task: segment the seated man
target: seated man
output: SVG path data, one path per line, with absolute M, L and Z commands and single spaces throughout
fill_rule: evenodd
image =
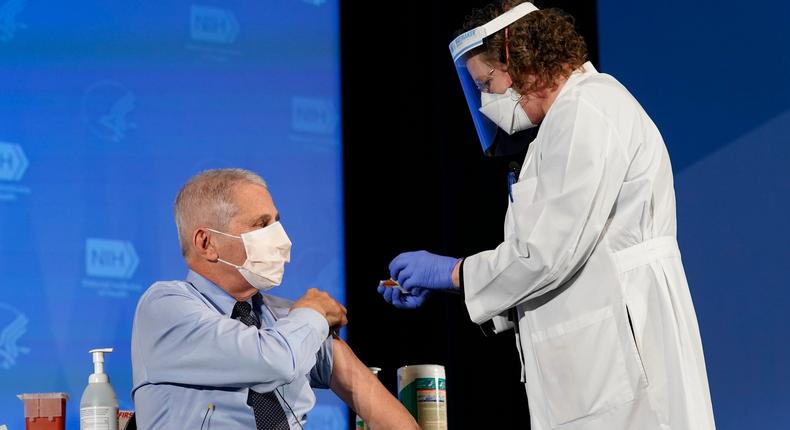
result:
M 240 168 L 204 171 L 191 179 L 180 191 L 175 203 L 175 216 L 183 255 L 190 270 L 185 281 L 157 282 L 147 290 L 138 303 L 132 337 L 133 395 L 139 429 L 301 429 L 316 399 L 311 387 L 330 388 L 373 427 L 379 430 L 419 428 L 403 406 L 389 393 L 343 341 L 328 334 L 346 323 L 346 309 L 324 292 L 312 288 L 294 303 L 261 292 L 280 284 L 285 263 L 290 259 L 290 242 L 279 222 L 279 216 L 265 183 L 258 175 Z

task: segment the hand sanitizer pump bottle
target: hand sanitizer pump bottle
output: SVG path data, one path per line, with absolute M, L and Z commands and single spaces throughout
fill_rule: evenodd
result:
M 118 430 L 118 403 L 116 395 L 109 381 L 108 375 L 104 371 L 104 354 L 113 352 L 113 348 L 104 348 L 90 350 L 93 358 L 94 373 L 89 376 L 89 383 L 84 391 L 80 403 L 80 430 Z

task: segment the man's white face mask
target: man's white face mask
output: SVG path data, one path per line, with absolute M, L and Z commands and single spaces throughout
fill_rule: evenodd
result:
M 292 244 L 280 223 L 276 222 L 263 228 L 254 230 L 237 236 L 211 229 L 208 230 L 230 237 L 241 239 L 244 245 L 247 257 L 244 263 L 240 266 L 221 259 L 217 260 L 236 268 L 249 283 L 258 290 L 265 291 L 279 285 L 282 281 L 285 263 L 290 262 L 290 253 Z
M 523 97 L 511 88 L 508 88 L 504 94 L 492 94 L 484 92 L 481 93 L 481 106 L 478 110 L 482 113 L 499 127 L 510 135 L 516 132 L 535 127 L 537 125 L 532 123 L 519 102 Z

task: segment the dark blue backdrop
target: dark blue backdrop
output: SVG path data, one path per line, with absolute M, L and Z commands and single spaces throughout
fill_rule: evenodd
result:
M 23 428 L 23 408 L 15 394 L 23 392 L 64 391 L 70 393 L 68 428 L 78 429 L 78 402 L 92 368 L 89 348 L 115 347 L 106 364 L 122 408 L 131 409 L 131 376 L 129 342 L 133 314 L 138 297 L 156 279 L 182 279 L 187 270 L 180 257 L 171 204 L 181 184 L 203 168 L 235 166 L 253 169 L 267 180 L 295 248 L 282 286 L 272 292 L 294 299 L 309 287 L 319 287 L 342 300 L 344 296 L 338 16 L 338 3 L 326 0 L 113 2 L 82 0 L 65 3 L 34 0 L 0 0 L 0 307 L 0 423 L 15 429 Z M 324 391 L 310 419 L 310 428 L 345 428 L 347 411 L 333 394 Z
M 756 3 L 729 1 L 682 2 L 675 0 L 658 3 L 599 0 L 600 71 L 612 74 L 627 86 L 646 109 L 661 130 L 673 160 L 677 195 L 679 240 L 701 330 L 717 427 L 721 429 L 790 429 L 790 335 L 790 287 L 786 273 L 790 260 L 790 107 L 790 51 L 786 45 L 790 38 L 790 4 L 778 0 Z

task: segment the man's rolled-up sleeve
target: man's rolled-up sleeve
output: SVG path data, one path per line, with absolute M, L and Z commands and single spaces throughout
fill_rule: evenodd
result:
M 333 364 L 333 338 L 330 337 L 326 339 L 319 350 L 316 354 L 316 363 L 313 367 L 308 376 L 311 387 L 325 389 L 330 388 Z

